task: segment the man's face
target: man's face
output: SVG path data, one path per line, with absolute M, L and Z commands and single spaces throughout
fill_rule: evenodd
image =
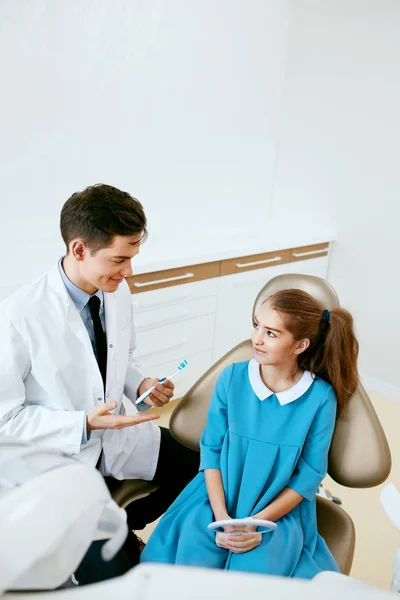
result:
M 107 292 L 115 292 L 125 277 L 131 276 L 133 272 L 131 263 L 132 259 L 139 253 L 141 235 L 133 236 L 115 236 L 110 246 L 99 250 L 93 255 L 89 248 L 85 246 L 79 268 L 80 272 L 80 276 L 85 284 L 86 291 L 93 294 L 97 289 Z

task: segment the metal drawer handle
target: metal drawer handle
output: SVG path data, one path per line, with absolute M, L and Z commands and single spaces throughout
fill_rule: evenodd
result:
M 244 268 L 252 266 L 270 263 L 280 262 L 283 258 L 281 256 L 277 256 L 272 258 L 258 261 L 251 262 L 245 263 L 237 263 L 236 266 L 238 268 Z
M 165 283 L 167 283 L 180 280 L 189 279 L 195 276 L 194 275 L 193 273 L 187 273 L 184 275 L 182 275 L 174 277 L 157 280 L 148 282 L 136 282 L 132 285 L 138 288 L 155 285 Z
M 293 253 L 292 256 L 296 258 L 297 258 L 314 255 L 315 254 L 325 253 L 328 251 L 328 247 L 323 249 L 314 250 L 300 253 Z

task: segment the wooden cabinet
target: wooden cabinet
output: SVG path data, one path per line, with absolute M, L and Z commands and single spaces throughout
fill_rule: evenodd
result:
M 290 258 L 289 273 L 298 273 L 317 276 L 326 279 L 328 275 L 329 255 L 329 244 L 319 244 L 317 245 L 295 248 L 290 250 Z
M 187 283 L 192 283 L 216 277 L 218 277 L 220 272 L 220 262 L 212 262 L 203 264 L 182 267 L 132 276 L 127 278 L 128 283 L 133 294 L 155 290 L 181 285 Z
M 284 251 L 271 252 L 269 253 L 246 256 L 221 261 L 220 276 L 235 274 L 240 274 L 252 270 L 258 270 L 274 266 L 282 265 L 290 262 L 290 250 L 282 250 Z
M 310 246 L 306 246 L 290 249 L 290 262 L 294 262 L 307 260 L 325 256 L 328 257 L 329 247 L 328 242 L 323 244 L 318 244 Z

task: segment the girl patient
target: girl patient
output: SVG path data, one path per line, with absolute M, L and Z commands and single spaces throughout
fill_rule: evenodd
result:
M 321 570 L 339 571 L 336 563 L 325 542 L 318 533 L 316 515 L 316 492 L 327 471 L 328 453 L 337 415 L 342 415 L 358 384 L 357 362 L 358 348 L 351 315 L 344 309 L 326 310 L 310 295 L 300 290 L 290 289 L 274 293 L 258 309 L 253 325 L 252 339 L 254 354 L 253 360 L 229 365 L 219 376 L 209 409 L 207 424 L 201 439 L 201 458 L 200 471 L 167 511 L 155 530 L 142 554 L 142 561 L 197 566 L 292 577 L 312 578 Z M 244 534 L 233 536 L 234 527 L 227 527 L 219 534 L 206 528 L 211 521 L 246 517 L 276 521 L 277 529 L 261 535 L 255 526 L 246 526 Z

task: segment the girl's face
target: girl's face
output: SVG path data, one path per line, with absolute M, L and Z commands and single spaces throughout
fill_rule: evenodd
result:
M 297 361 L 297 356 L 309 346 L 309 340 L 296 341 L 293 336 L 285 327 L 284 321 L 278 312 L 272 308 L 269 302 L 265 302 L 259 309 L 254 319 L 252 336 L 251 337 L 253 345 L 255 358 L 260 365 L 269 365 L 273 366 L 286 365 Z

